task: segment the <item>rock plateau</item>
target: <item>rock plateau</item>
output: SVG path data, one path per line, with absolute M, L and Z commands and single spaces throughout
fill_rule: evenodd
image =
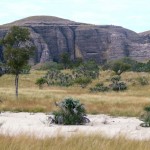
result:
M 4 37 L 7 33 L 10 28 L 15 25 L 25 27 L 27 27 L 30 31 L 33 44 L 36 46 L 36 52 L 34 60 L 34 63 L 42 63 L 48 61 L 56 61 L 56 62 L 60 61 L 60 55 L 65 52 L 69 53 L 71 59 L 74 60 L 77 58 L 81 58 L 84 60 L 94 59 L 96 62 L 101 63 L 108 61 L 125 57 L 129 57 L 134 60 L 143 61 L 150 59 L 150 32 L 137 33 L 119 26 L 109 25 L 96 25 L 81 23 L 55 17 L 49 16 L 33 16 L 7 24 L 0 26 L 0 39 Z M 3 60 L 3 48 L 1 45 L 0 50 L 0 60 Z

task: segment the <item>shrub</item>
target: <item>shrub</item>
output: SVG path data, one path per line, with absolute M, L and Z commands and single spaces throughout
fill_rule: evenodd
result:
M 122 76 L 116 75 L 112 77 L 111 80 L 114 84 L 115 83 L 119 81 L 120 81 L 121 77 Z
M 96 87 L 90 88 L 91 93 L 92 92 L 105 92 L 109 90 L 109 87 L 105 86 L 104 85 L 103 83 L 99 83 L 94 86 Z
M 71 63 L 71 61 L 69 53 L 65 52 L 60 55 L 61 62 L 63 65 L 64 69 L 66 69 L 70 67 Z
M 116 82 L 118 83 L 113 83 L 112 86 L 112 90 L 117 91 L 122 91 L 127 89 L 127 86 L 125 82 Z
M 42 89 L 44 84 L 48 82 L 47 81 L 44 77 L 40 77 L 42 78 L 37 79 L 35 85 L 36 83 L 39 87 L 39 89 Z
M 102 66 L 103 71 L 104 70 L 108 70 L 109 69 L 114 70 L 119 76 L 118 71 L 119 69 L 120 71 L 119 67 L 120 69 L 120 66 L 124 66 L 123 68 L 126 67 L 125 68 L 127 67 L 128 69 L 127 70 L 138 72 L 150 72 L 150 60 L 146 63 L 139 62 L 131 59 L 127 57 L 114 61 L 112 61 L 108 62 Z M 127 66 L 127 65 L 131 67 L 129 68 Z M 123 65 L 125 64 L 125 66 Z M 113 68 L 115 69 L 112 69 Z M 126 72 L 126 69 L 125 70 Z
M 55 85 L 59 77 L 60 72 L 61 74 L 60 70 L 58 70 L 54 68 L 52 69 L 51 69 L 47 72 L 45 77 L 47 80 L 47 84 L 50 85 Z
M 112 84 L 110 84 L 110 88 L 115 91 L 122 91 L 127 89 L 127 86 L 125 82 L 120 81 L 121 77 L 122 76 L 117 75 L 115 76 L 114 76 L 111 78 Z
M 76 68 L 83 64 L 83 62 L 82 58 L 77 58 L 73 61 L 72 62 L 72 68 Z
M 57 106 L 61 109 L 58 111 L 53 112 L 54 118 L 52 118 L 53 122 L 57 124 L 72 125 L 77 125 L 84 124 L 89 122 L 89 119 L 84 116 L 86 116 L 86 112 L 84 107 L 83 104 L 81 104 L 78 100 L 71 98 L 67 98 L 58 103 L 56 101 L 56 106 Z
M 145 77 L 141 77 L 137 78 L 137 79 L 141 86 L 142 85 L 145 86 L 143 85 L 148 85 L 149 83 L 147 78 Z
M 144 113 L 141 117 L 140 119 L 145 123 L 143 123 L 139 124 L 143 127 L 150 127 L 150 106 L 146 106 L 144 109 L 145 112 Z
M 90 78 L 86 77 L 80 77 L 76 79 L 75 82 L 75 83 L 79 84 L 82 88 L 85 88 L 88 84 L 92 82 Z
M 73 70 L 73 74 L 75 78 L 83 77 L 92 78 L 90 79 L 95 79 L 99 77 L 99 70 L 100 70 L 98 65 L 93 61 L 88 61 L 84 63 L 78 67 Z
M 49 86 L 52 85 L 67 86 L 65 87 L 73 85 L 74 81 L 73 83 L 73 78 L 71 74 L 66 73 L 62 73 L 60 70 L 52 69 L 48 71 L 45 77 L 47 80 L 47 82 Z
M 32 68 L 35 68 L 37 70 L 51 70 L 52 69 L 59 70 L 63 69 L 63 66 L 62 65 L 55 62 L 54 62 L 48 61 L 50 62 L 46 62 L 41 64 L 38 64 Z
M 73 85 L 74 82 L 73 81 L 72 75 L 65 73 L 67 74 L 63 73 L 60 73 L 57 80 L 57 85 L 62 86 L 66 86 L 67 87 Z

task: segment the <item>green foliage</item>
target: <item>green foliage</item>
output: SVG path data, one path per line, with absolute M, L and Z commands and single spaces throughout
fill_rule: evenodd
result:
M 33 67 L 37 70 L 49 70 L 53 69 L 58 70 L 62 70 L 63 68 L 63 66 L 62 65 L 55 62 L 53 62 L 49 61 L 51 62 L 46 62 L 42 64 L 39 64 Z
M 86 116 L 86 112 L 84 107 L 83 104 L 80 103 L 79 100 L 78 100 L 71 98 L 67 98 L 58 103 L 56 103 L 56 107 L 57 106 L 61 109 L 58 111 L 56 111 L 53 113 L 54 117 L 54 123 L 58 124 L 71 125 L 77 125 L 84 124 L 90 121 L 84 116 Z
M 73 79 L 72 75 L 67 73 L 63 73 L 59 70 L 55 69 L 52 69 L 48 71 L 45 77 L 47 80 L 47 82 L 49 86 L 52 85 L 67 86 L 65 87 L 73 85 Z
M 93 79 L 95 79 L 99 77 L 99 68 L 98 64 L 97 64 L 93 61 L 88 61 L 84 63 L 78 67 L 73 70 L 73 74 L 75 78 L 85 77 Z
M 148 85 L 149 83 L 147 78 L 143 76 L 144 77 L 141 77 L 137 78 L 137 81 L 141 84 L 139 85 L 145 86 L 143 85 Z
M 30 33 L 29 33 L 28 29 L 24 28 L 20 28 L 20 27 L 15 26 L 11 28 L 10 31 L 5 37 L 2 41 L 2 43 L 4 47 L 4 59 L 9 68 L 10 72 L 14 74 L 19 74 L 25 66 L 26 65 L 28 64 L 28 61 L 30 57 L 33 53 L 33 50 L 34 48 L 29 41 L 30 40 L 29 37 Z
M 132 71 L 139 72 L 149 72 L 150 70 L 150 61 L 149 61 L 146 63 L 139 62 L 131 59 L 129 58 L 124 58 L 120 61 L 124 61 L 123 62 L 130 65 L 131 66 L 130 70 Z
M 127 89 L 127 86 L 125 82 L 120 81 L 121 77 L 122 76 L 117 75 L 115 76 L 114 76 L 111 78 L 112 84 L 110 84 L 110 88 L 115 91 L 122 91 Z
M 105 92 L 109 90 L 109 87 L 105 86 L 104 85 L 103 83 L 99 83 L 94 86 L 96 87 L 90 88 L 91 93 L 92 92 Z
M 124 67 L 128 69 L 124 71 L 127 71 L 128 70 L 136 72 L 150 72 L 150 60 L 146 63 L 139 62 L 131 59 L 127 57 L 125 58 L 123 58 L 116 61 L 112 61 L 105 64 L 104 64 L 102 68 L 104 69 L 102 70 L 106 70 L 110 69 L 115 71 L 119 76 L 118 72 L 119 68 L 119 66 L 123 66 L 121 65 L 123 64 L 128 65 L 128 66 Z M 114 62 L 115 64 L 117 61 L 118 65 L 118 67 L 116 64 L 115 67 L 114 66 Z M 121 72 L 119 70 L 119 73 Z M 115 68 L 113 69 L 113 67 Z
M 119 80 L 120 82 L 121 76 L 117 75 L 116 75 L 112 77 L 111 80 L 113 83 L 117 83 Z
M 1 42 L 4 47 L 4 53 L 3 51 L 4 57 L 4 59 L 6 64 L 9 71 L 9 73 L 15 74 L 15 79 L 16 91 L 16 95 L 18 98 L 18 85 L 19 75 L 23 70 L 28 63 L 29 58 L 30 58 L 33 53 L 34 48 L 31 43 L 30 40 L 29 36 L 30 34 L 27 28 L 21 28 L 17 26 L 13 26 L 10 30 L 8 34 L 3 38 Z
M 91 78 L 85 77 L 80 77 L 75 79 L 75 83 L 79 84 L 82 88 L 85 88 L 88 84 L 92 82 Z
M 60 57 L 61 57 L 61 63 L 63 64 L 64 68 L 65 69 L 69 68 L 69 67 L 71 63 L 70 57 L 68 52 L 67 54 L 66 52 L 64 53 L 62 53 Z
M 122 91 L 127 89 L 127 86 L 125 82 L 116 82 L 118 83 L 113 83 L 112 86 L 112 90 L 117 91 Z
M 144 113 L 141 117 L 141 119 L 144 123 L 141 124 L 142 127 L 150 127 L 150 106 L 146 106 L 144 109 L 145 112 Z
M 131 66 L 130 65 L 125 63 L 121 61 L 115 61 L 112 66 L 112 70 L 118 75 L 120 75 L 124 72 L 130 69 Z
M 24 66 L 21 72 L 21 74 L 29 74 L 30 72 L 31 66 L 29 65 L 25 65 L 27 66 Z
M 39 89 L 42 89 L 44 84 L 48 82 L 47 81 L 46 79 L 42 77 L 42 78 L 37 79 L 35 85 L 36 83 L 39 87 Z
M 76 58 L 75 60 L 71 62 L 72 66 L 71 64 L 72 68 L 76 68 L 83 64 L 83 62 L 82 58 Z
M 58 70 L 54 68 L 50 70 L 49 70 L 46 75 L 45 77 L 47 80 L 48 85 L 55 85 L 56 84 L 59 77 L 60 72 L 61 74 L 60 70 Z
M 73 81 L 72 75 L 65 73 L 67 74 L 63 73 L 60 73 L 58 78 L 57 81 L 57 85 L 62 86 L 66 86 L 67 87 L 73 85 L 74 82 Z

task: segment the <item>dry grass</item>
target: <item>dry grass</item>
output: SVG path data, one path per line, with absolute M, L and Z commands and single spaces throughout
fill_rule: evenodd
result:
M 149 73 L 135 73 L 129 72 L 122 75 L 123 79 L 128 83 L 129 87 L 128 91 L 122 92 L 94 93 L 89 92 L 88 88 L 80 90 L 82 88 L 75 86 L 67 88 L 61 87 L 45 87 L 41 91 L 35 84 L 36 79 L 44 75 L 46 73 L 43 71 L 33 71 L 28 75 L 21 75 L 19 85 L 19 96 L 18 101 L 15 97 L 14 78 L 12 75 L 6 75 L 0 78 L 0 98 L 3 102 L 0 105 L 0 110 L 19 111 L 45 112 L 49 112 L 55 110 L 54 102 L 62 99 L 65 97 L 72 97 L 80 99 L 82 103 L 84 103 L 87 109 L 88 113 L 92 113 L 94 114 L 99 113 L 103 113 L 118 116 L 139 116 L 142 111 L 144 106 L 150 104 L 150 85 L 144 86 L 140 86 L 136 79 L 140 76 L 146 76 L 150 80 Z M 0 149 L 3 150 L 53 150 L 76 150 L 80 149 L 85 150 L 149 150 L 150 145 L 150 141 L 136 141 L 128 140 L 122 137 L 111 139 L 103 138 L 105 137 L 95 135 L 87 136 L 86 137 L 82 135 L 68 138 L 64 138 L 60 137 L 54 138 L 38 139 L 34 137 L 29 137 L 25 135 L 22 135 L 14 137 L 0 135 Z M 114 74 L 111 72 L 102 72 L 99 80 L 95 80 L 90 86 L 92 86 L 98 82 L 103 82 L 108 85 L 110 77 Z
M 64 138 L 60 137 L 54 138 L 38 139 L 33 137 L 23 136 L 23 135 L 15 137 L 6 136 L 0 135 L 0 149 L 3 150 L 149 150 L 150 144 L 150 142 L 148 141 L 136 141 L 128 140 L 124 138 L 121 137 L 112 139 L 108 139 L 101 136 L 95 136 L 97 135 L 89 136 L 81 136 L 83 135 L 68 138 Z
M 75 86 L 67 88 L 63 87 L 45 87 L 41 91 L 35 84 L 36 79 L 44 75 L 46 71 L 33 71 L 28 75 L 21 75 L 19 85 L 19 98 L 17 101 L 15 97 L 14 78 L 12 75 L 6 75 L 0 78 L 0 99 L 4 102 L 0 104 L 0 110 L 21 111 L 46 112 L 49 112 L 55 109 L 54 102 L 62 99 L 65 97 L 73 97 L 81 100 L 82 103 L 84 103 L 87 109 L 88 113 L 96 114 L 97 113 L 102 113 L 119 116 L 139 116 L 142 111 L 144 106 L 150 104 L 150 85 L 144 86 L 140 86 L 136 79 L 140 76 L 146 76 L 149 80 L 150 78 L 148 73 L 137 73 L 129 72 L 122 75 L 123 79 L 128 83 L 129 87 L 128 91 L 122 92 L 117 92 L 95 93 L 90 93 L 88 88 L 82 90 L 79 86 Z M 98 82 L 105 82 L 105 84 L 108 84 L 110 77 L 114 74 L 109 71 L 101 72 L 99 80 L 95 80 L 90 86 L 91 86 Z

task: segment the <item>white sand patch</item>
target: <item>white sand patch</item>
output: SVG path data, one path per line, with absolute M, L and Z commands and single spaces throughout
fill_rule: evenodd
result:
M 23 113 L 17 113 L 5 112 L 0 114 L 0 134 L 11 135 L 25 134 L 29 135 L 33 135 L 39 137 L 39 138 L 61 136 L 69 136 L 79 134 L 89 135 L 90 134 L 97 134 L 104 135 L 109 137 L 124 136 L 130 139 L 143 140 L 150 140 L 150 128 L 145 128 L 140 126 L 141 121 L 137 118 L 133 117 L 129 118 L 125 117 L 113 117 L 105 115 L 90 115 L 86 116 L 90 119 L 91 123 L 84 125 L 75 125 L 69 126 L 61 125 L 49 124 L 48 120 L 46 119 L 51 115 L 46 115 L 43 113 L 34 113 L 36 114 L 27 113 L 21 112 Z

